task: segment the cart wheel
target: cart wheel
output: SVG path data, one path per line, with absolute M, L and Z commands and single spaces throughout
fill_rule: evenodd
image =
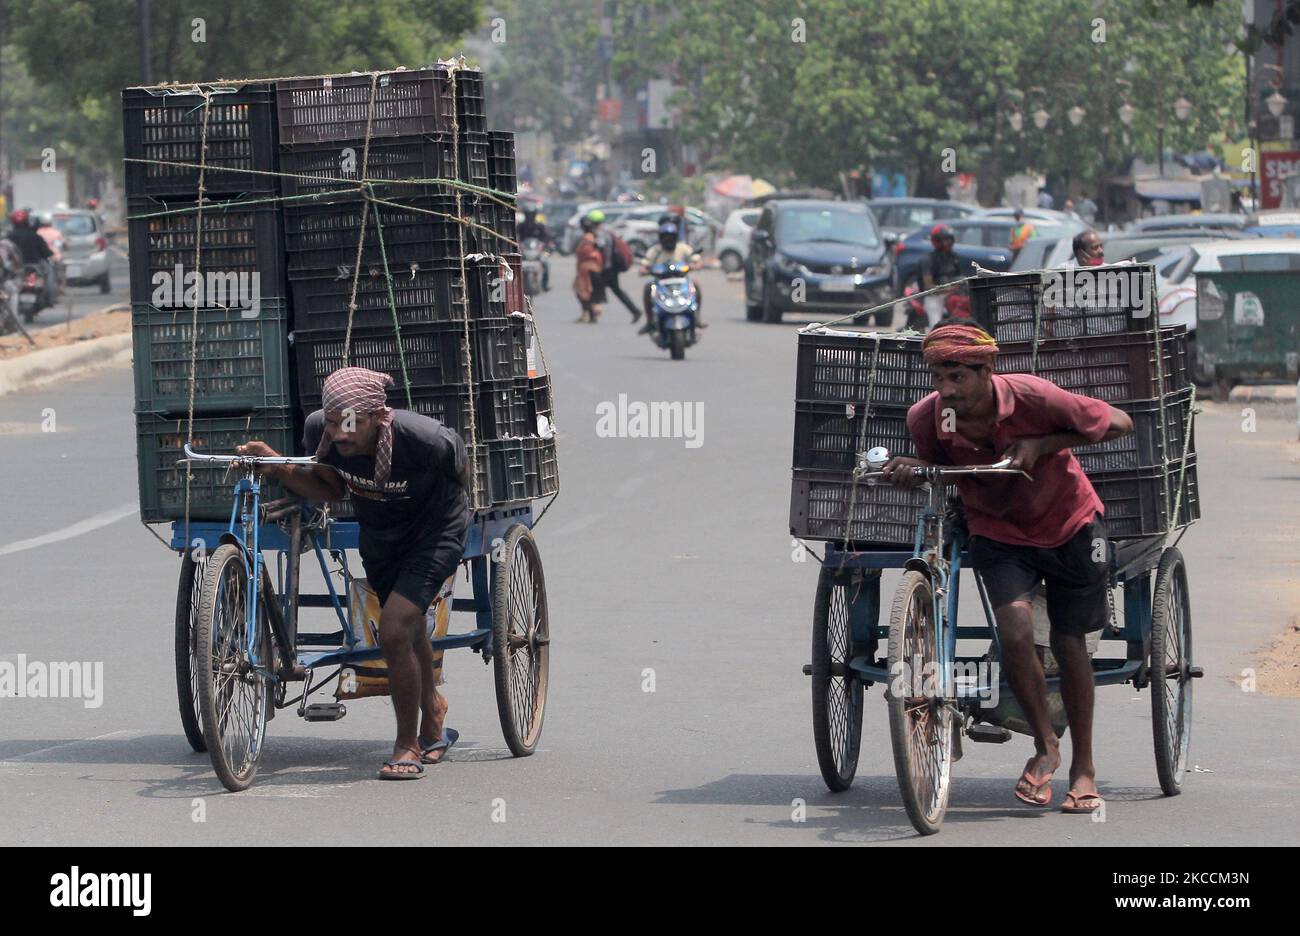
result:
M 187 548 L 182 559 L 175 613 L 175 667 L 180 716 L 187 741 L 195 752 L 207 751 L 203 736 L 197 698 L 194 634 L 205 564 L 194 560 L 191 550 Z
M 1155 756 L 1160 786 L 1167 797 L 1179 794 L 1186 767 L 1192 715 L 1192 641 L 1190 608 L 1184 560 L 1178 549 L 1171 547 L 1164 550 L 1155 579 L 1150 650 L 1150 680 Z
M 862 724 L 864 692 L 862 682 L 847 666 L 852 656 L 848 609 L 847 586 L 835 583 L 835 573 L 823 566 L 819 578 L 814 607 L 811 664 L 813 734 L 821 774 L 830 792 L 844 792 L 851 786 L 858 764 Z
M 271 692 L 268 677 L 251 669 L 248 652 L 247 598 L 249 585 L 248 572 L 241 549 L 233 544 L 223 544 L 211 554 L 205 568 L 195 627 L 195 663 L 199 714 L 205 742 L 216 774 L 226 788 L 234 792 L 247 788 L 252 782 L 262 750 Z M 264 608 L 259 605 L 256 624 L 262 643 L 264 663 L 271 665 L 270 631 Z
M 500 561 L 493 568 L 493 659 L 498 711 L 504 738 L 514 756 L 526 756 L 534 753 L 542 728 L 548 681 L 549 643 L 549 623 L 543 570 L 538 551 L 530 530 L 522 524 L 514 524 L 506 534 Z
M 953 710 L 939 699 L 928 684 L 936 678 L 937 642 L 931 587 L 928 578 L 919 571 L 906 571 L 896 590 L 891 611 L 888 650 L 889 683 L 886 692 L 895 769 L 907 815 L 918 832 L 926 836 L 940 830 L 949 800 L 954 730 Z

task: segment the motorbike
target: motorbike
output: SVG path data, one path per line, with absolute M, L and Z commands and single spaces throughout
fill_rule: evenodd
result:
M 20 314 L 25 322 L 31 323 L 43 309 L 53 307 L 58 298 L 49 294 L 44 268 L 42 264 L 29 264 L 24 265 L 20 278 L 18 301 Z
M 521 243 L 523 282 L 525 294 L 530 297 L 538 295 L 542 290 L 544 263 L 543 256 L 544 246 L 542 240 L 535 238 L 528 238 Z
M 672 360 L 684 360 L 686 348 L 697 342 L 696 324 L 699 307 L 699 293 L 689 276 L 690 266 L 680 263 L 655 263 L 648 272 L 655 279 L 650 291 L 651 306 L 650 311 L 657 323 L 657 329 L 650 334 L 659 347 L 670 350 Z
M 20 321 L 19 296 L 24 269 L 18 249 L 7 239 L 0 239 L 0 336 L 12 332 L 20 332 L 31 341 Z

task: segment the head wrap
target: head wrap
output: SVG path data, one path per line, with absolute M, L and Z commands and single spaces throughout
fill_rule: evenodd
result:
M 341 368 L 331 373 L 324 383 L 322 394 L 322 408 L 327 413 L 341 413 L 349 411 L 358 416 L 373 413 L 378 414 L 380 427 L 375 457 L 375 484 L 381 485 L 387 482 L 391 472 L 393 441 L 392 425 L 394 416 L 393 410 L 387 406 L 385 388 L 394 385 L 394 379 L 387 374 L 355 366 Z M 324 457 L 333 441 L 326 432 L 322 437 L 315 454 L 318 459 Z
M 925 338 L 922 345 L 924 361 L 928 365 L 950 361 L 976 366 L 986 364 L 992 365 L 998 351 L 998 347 L 993 337 L 976 325 L 951 324 L 935 328 Z

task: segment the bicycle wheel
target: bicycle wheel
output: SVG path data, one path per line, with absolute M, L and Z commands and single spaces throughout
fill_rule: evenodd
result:
M 891 609 L 888 650 L 889 683 L 886 692 L 895 769 L 907 815 L 918 832 L 926 836 L 940 830 L 949 798 L 954 731 L 953 711 L 937 693 L 937 638 L 930 581 L 919 571 L 907 571 L 899 582 Z
M 197 700 L 197 673 L 194 636 L 199 601 L 202 590 L 205 562 L 194 560 L 191 549 L 186 549 L 182 560 L 175 611 L 174 644 L 177 691 L 181 721 L 187 741 L 195 752 L 206 752 Z
M 223 544 L 211 554 L 205 570 L 195 629 L 195 655 L 198 703 L 204 739 L 216 774 L 226 788 L 234 792 L 247 788 L 252 783 L 262 751 L 271 689 L 267 675 L 254 670 L 248 655 L 248 571 L 241 548 L 233 544 Z M 262 645 L 263 665 L 270 665 L 270 635 L 261 601 L 253 624 Z
M 1166 796 L 1178 795 L 1186 768 L 1192 716 L 1192 641 L 1190 608 L 1184 560 L 1179 550 L 1170 546 L 1162 555 L 1155 579 L 1149 665 L 1155 757 L 1160 785 Z
M 530 530 L 522 524 L 516 524 L 507 532 L 500 561 L 493 565 L 493 658 L 498 714 L 507 745 L 514 756 L 527 756 L 534 752 L 542 729 L 548 682 L 549 644 L 549 624 L 544 577 L 539 554 Z
M 835 573 L 823 566 L 819 577 L 814 607 L 811 665 L 813 732 L 819 767 L 824 781 L 831 792 L 843 792 L 851 786 L 858 765 L 862 724 L 864 689 L 861 680 L 847 667 L 852 655 L 847 586 L 836 582 Z

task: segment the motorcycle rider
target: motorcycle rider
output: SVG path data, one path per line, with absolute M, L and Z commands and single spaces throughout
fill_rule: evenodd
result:
M 931 230 L 930 239 L 933 249 L 927 266 L 922 266 L 921 283 L 923 291 L 962 279 L 962 261 L 954 254 L 955 235 L 953 230 L 948 224 L 937 224 Z M 934 294 L 923 297 L 929 325 L 932 329 L 945 311 L 945 296 L 941 294 Z
M 689 265 L 699 259 L 699 254 L 687 243 L 678 239 L 678 225 L 672 221 L 663 221 L 658 228 L 658 241 L 647 250 L 641 261 L 640 273 L 647 276 L 656 263 L 679 263 Z M 643 290 L 643 305 L 647 321 L 638 334 L 654 333 L 658 326 L 657 317 L 653 314 L 651 297 L 653 285 L 653 281 L 646 284 Z M 708 327 L 702 321 L 702 294 L 698 282 L 693 280 L 697 298 L 696 327 L 702 329 Z
M 541 242 L 543 249 L 540 259 L 542 266 L 542 291 L 549 291 L 549 285 L 550 265 L 544 251 L 548 242 L 548 235 L 544 217 L 535 205 L 530 205 L 524 209 L 524 219 L 518 230 L 518 238 L 521 244 L 531 239 L 535 239 Z
M 9 218 L 12 228 L 9 238 L 19 250 L 24 264 L 37 266 L 45 283 L 46 299 L 45 305 L 52 306 L 57 300 L 57 289 L 55 269 L 52 260 L 54 254 L 45 238 L 32 227 L 30 212 L 24 208 L 13 212 Z

